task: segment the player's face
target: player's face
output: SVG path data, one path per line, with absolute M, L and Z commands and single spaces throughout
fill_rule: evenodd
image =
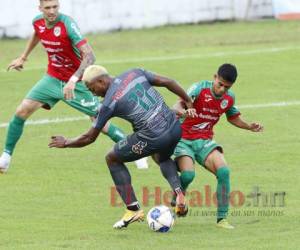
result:
M 96 96 L 104 97 L 106 93 L 108 88 L 107 86 L 108 86 L 105 80 L 106 79 L 99 78 L 101 79 L 96 79 L 91 81 L 87 86 L 90 91 Z
M 48 24 L 53 24 L 58 16 L 59 7 L 59 3 L 58 0 L 50 0 L 48 1 L 42 1 L 40 6 L 39 8 L 42 13 Z
M 226 81 L 221 77 L 220 77 L 217 75 L 215 75 L 214 78 L 215 78 L 214 80 L 213 87 L 213 91 L 216 96 L 221 96 L 225 94 L 232 86 L 233 84 L 230 82 Z

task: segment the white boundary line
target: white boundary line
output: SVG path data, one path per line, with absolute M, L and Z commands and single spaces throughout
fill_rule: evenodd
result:
M 181 55 L 161 56 L 155 57 L 133 58 L 129 59 L 111 60 L 105 60 L 97 62 L 95 63 L 99 63 L 105 65 L 113 64 L 134 63 L 146 62 L 169 61 L 191 59 L 212 58 L 216 57 L 235 56 L 252 55 L 264 53 L 275 53 L 293 50 L 299 50 L 300 48 L 300 47 L 277 47 L 273 48 L 266 48 L 251 50 L 232 51 L 224 52 L 219 52 L 204 54 L 185 54 Z M 32 67 L 24 68 L 24 71 L 29 71 L 46 69 L 46 66 L 42 67 L 38 66 L 40 67 Z M 6 72 L 6 70 L 1 70 L 0 73 L 2 73 Z
M 90 118 L 86 116 L 81 116 L 77 117 L 72 117 L 60 118 L 50 119 L 30 120 L 26 121 L 26 125 L 41 125 L 55 123 L 62 123 L 78 121 L 87 120 Z M 278 107 L 282 107 L 295 106 L 300 105 L 300 101 L 291 101 L 287 102 L 277 102 L 261 104 L 253 104 L 241 105 L 237 107 L 240 109 L 256 109 L 265 108 Z M 9 123 L 0 123 L 0 128 L 7 128 Z

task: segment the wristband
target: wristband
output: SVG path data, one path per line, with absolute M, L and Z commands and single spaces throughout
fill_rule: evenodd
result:
M 68 80 L 71 81 L 75 83 L 79 80 L 79 77 L 78 77 L 74 75 Z

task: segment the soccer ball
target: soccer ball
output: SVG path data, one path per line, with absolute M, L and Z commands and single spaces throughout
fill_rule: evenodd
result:
M 151 230 L 158 232 L 168 232 L 173 225 L 174 223 L 174 215 L 172 211 L 168 207 L 164 205 L 159 205 L 161 206 L 158 206 L 151 208 L 147 215 L 147 221 L 149 226 Z

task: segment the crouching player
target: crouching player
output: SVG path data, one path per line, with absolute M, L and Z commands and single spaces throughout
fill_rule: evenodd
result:
M 237 70 L 235 66 L 230 64 L 224 64 L 219 67 L 217 74 L 214 75 L 214 81 L 202 81 L 193 85 L 188 91 L 188 95 L 193 99 L 193 108 L 196 109 L 196 116 L 192 118 L 189 114 L 190 110 L 186 108 L 183 101 L 178 101 L 174 107 L 179 115 L 182 116 L 182 137 L 175 150 L 175 159 L 181 173 L 180 179 L 182 187 L 185 191 L 189 184 L 193 181 L 195 174 L 194 165 L 195 161 L 204 167 L 216 176 L 217 180 L 217 200 L 218 204 L 217 213 L 217 227 L 229 229 L 235 228 L 227 222 L 226 218 L 228 213 L 230 186 L 230 171 L 228 165 L 225 160 L 222 147 L 213 140 L 213 127 L 219 120 L 222 114 L 226 114 L 228 122 L 239 128 L 249 130 L 253 132 L 260 132 L 264 128 L 258 123 L 247 123 L 241 118 L 239 110 L 234 106 L 235 98 L 233 92 L 229 90 L 237 79 Z M 172 203 L 174 203 L 174 195 Z
M 111 151 L 106 156 L 106 161 L 117 190 L 126 206 L 127 210 L 123 217 L 114 224 L 114 228 L 123 228 L 135 221 L 142 220 L 144 215 L 137 200 L 131 181 L 131 177 L 129 171 L 124 163 L 137 160 L 147 156 L 153 155 L 159 164 L 162 174 L 169 183 L 172 189 L 177 194 L 176 205 L 176 214 L 183 215 L 187 213 L 187 209 L 175 163 L 171 158 L 175 148 L 181 137 L 181 126 L 175 115 L 164 102 L 163 98 L 153 86 L 164 87 L 182 98 L 184 105 L 189 107 L 192 111 L 192 100 L 178 84 L 173 80 L 152 73 L 141 69 L 135 69 L 127 71 L 116 77 L 110 76 L 105 68 L 94 65 L 89 67 L 84 71 L 83 80 L 91 92 L 98 96 L 104 97 L 103 103 L 101 107 L 96 121 L 93 127 L 86 133 L 74 139 L 67 139 L 62 136 L 53 136 L 49 146 L 61 148 L 72 147 L 83 147 L 94 142 L 108 120 L 113 117 L 119 117 L 128 121 L 132 124 L 134 132 L 125 139 L 117 143 Z

